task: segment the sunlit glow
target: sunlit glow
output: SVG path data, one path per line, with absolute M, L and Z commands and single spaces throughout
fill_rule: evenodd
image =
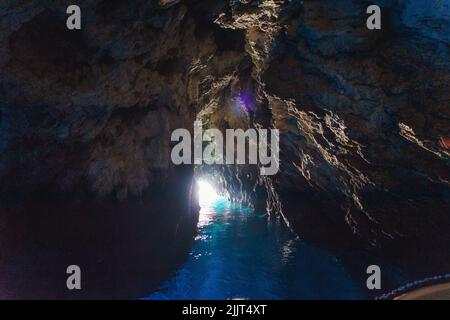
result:
M 198 197 L 200 206 L 203 206 L 211 204 L 217 201 L 219 197 L 213 186 L 209 183 L 203 180 L 199 180 L 197 181 L 198 187 Z

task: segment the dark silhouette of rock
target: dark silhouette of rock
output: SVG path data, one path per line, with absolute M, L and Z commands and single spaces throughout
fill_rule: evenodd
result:
M 67 1 L 53 1 L 51 8 L 37 1 L 21 2 L 6 0 L 0 6 L 0 216 L 1 240 L 0 289 L 7 297 L 64 295 L 63 291 L 45 292 L 40 284 L 20 283 L 18 272 L 65 280 L 65 273 L 55 277 L 39 262 L 57 261 L 55 271 L 76 257 L 95 267 L 90 276 L 93 280 L 102 269 L 101 252 L 105 251 L 105 261 L 117 269 L 107 271 L 97 288 L 116 288 L 107 293 L 92 288 L 85 296 L 135 296 L 143 292 L 130 280 L 130 292 L 110 283 L 122 270 L 151 287 L 177 263 L 160 252 L 187 252 L 188 245 L 178 251 L 167 244 L 188 244 L 197 218 L 191 200 L 191 180 L 194 168 L 178 168 L 170 162 L 170 133 L 177 128 L 191 129 L 195 118 L 203 120 L 205 127 L 225 129 L 259 127 L 280 129 L 280 172 L 276 176 L 260 177 L 255 166 L 199 167 L 198 172 L 210 173 L 233 200 L 281 217 L 304 239 L 341 252 L 360 245 L 405 267 L 417 268 L 417 274 L 448 272 L 450 223 L 449 152 L 446 142 L 449 133 L 449 9 L 444 2 L 407 0 L 382 1 L 382 30 L 367 30 L 366 23 L 368 1 L 207 1 L 128 1 L 94 0 L 82 4 L 82 30 L 69 32 L 65 26 Z M 142 274 L 153 260 L 154 272 Z M 172 198 L 174 207 L 163 209 Z M 153 245 L 149 253 L 143 244 Z

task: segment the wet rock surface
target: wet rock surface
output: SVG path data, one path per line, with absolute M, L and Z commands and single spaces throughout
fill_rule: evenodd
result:
M 2 267 L 12 280 L 18 253 L 13 244 L 42 242 L 34 252 L 50 252 L 54 237 L 75 246 L 74 252 L 81 252 L 89 243 L 89 234 L 106 227 L 106 234 L 121 234 L 111 226 L 130 218 L 129 234 L 144 222 L 150 226 L 146 237 L 118 241 L 127 248 L 160 241 L 157 230 L 166 230 L 167 244 L 175 241 L 172 230 L 180 230 L 188 239 L 197 218 L 191 211 L 190 184 L 193 167 L 182 174 L 170 161 L 170 133 L 177 128 L 192 129 L 194 119 L 201 119 L 207 128 L 276 128 L 280 130 L 280 172 L 274 176 L 259 176 L 258 169 L 251 166 L 223 167 L 203 167 L 198 170 L 215 175 L 220 185 L 236 201 L 284 218 L 300 237 L 342 252 L 357 246 L 365 246 L 377 254 L 418 270 L 417 274 L 448 272 L 450 222 L 449 151 L 440 140 L 449 137 L 449 5 L 447 1 L 378 1 L 383 13 L 382 31 L 370 31 L 365 28 L 367 1 L 182 1 L 98 1 L 80 1 L 83 15 L 82 31 L 68 31 L 65 27 L 67 1 L 4 1 L 0 6 L 0 187 L 2 228 L 13 232 L 2 232 Z M 84 236 L 57 231 L 59 223 L 86 227 L 86 242 L 77 242 Z M 160 189 L 172 192 L 180 209 L 164 209 L 165 197 L 154 196 Z M 33 235 L 35 212 L 46 210 L 48 225 Z M 152 254 L 136 253 L 139 261 L 150 255 L 154 264 L 170 265 L 155 247 Z M 140 217 L 133 216 L 133 208 L 148 204 Z M 103 240 L 94 239 L 93 252 L 101 252 Z M 183 230 L 178 229 L 180 218 L 189 221 Z M 12 296 L 24 295 L 24 283 Z M 22 256 L 27 257 L 28 245 L 23 245 Z M 122 218 L 113 218 L 112 211 L 112 206 Z M 102 222 L 103 214 L 110 215 L 106 224 Z M 168 220 L 162 220 L 169 212 L 175 216 Z M 93 221 L 84 212 L 95 212 Z M 4 282 L 6 293 L 13 282 Z M 24 269 L 35 262 L 23 261 Z M 87 261 L 90 254 L 79 254 Z

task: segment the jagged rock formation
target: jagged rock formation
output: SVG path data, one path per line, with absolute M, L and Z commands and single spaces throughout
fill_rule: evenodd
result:
M 267 125 L 267 113 L 271 114 L 270 125 L 281 130 L 281 172 L 273 178 L 254 179 L 268 191 L 268 207 L 273 212 L 283 214 L 286 219 L 303 237 L 330 242 L 341 242 L 345 228 L 372 246 L 381 246 L 408 237 L 424 239 L 438 235 L 448 244 L 449 212 L 448 151 L 439 142 L 439 138 L 448 136 L 448 59 L 449 55 L 448 36 L 444 31 L 449 22 L 448 5 L 438 2 L 423 6 L 414 1 L 404 1 L 384 3 L 383 29 L 377 33 L 364 28 L 364 14 L 367 2 L 342 1 L 338 6 L 333 1 L 291 2 L 262 1 L 256 5 L 239 6 L 228 15 L 222 15 L 217 22 L 224 27 L 245 30 L 247 42 L 246 49 L 254 64 L 253 77 L 257 94 L 257 109 L 252 115 L 254 125 Z M 424 22 L 417 20 L 417 13 L 423 13 L 429 27 L 423 27 Z M 231 175 L 229 185 L 235 185 L 236 175 Z
M 38 248 L 49 246 L 62 237 L 60 251 L 72 250 L 83 257 L 82 249 L 95 241 L 89 261 L 103 260 L 99 253 L 112 244 L 101 237 L 89 237 L 104 224 L 104 233 L 122 243 L 141 247 L 143 242 L 157 242 L 161 233 L 166 235 L 164 243 L 179 243 L 188 238 L 196 218 L 191 205 L 192 167 L 176 168 L 170 161 L 170 133 L 177 128 L 192 128 L 194 119 L 201 119 L 206 127 L 224 128 L 274 127 L 280 129 L 280 173 L 272 177 L 261 177 L 253 166 L 203 167 L 198 170 L 217 175 L 231 198 L 284 218 L 300 237 L 338 250 L 356 244 L 381 248 L 382 254 L 402 251 L 406 242 L 432 243 L 431 260 L 443 255 L 441 263 L 431 263 L 430 270 L 441 271 L 446 269 L 450 224 L 449 151 L 438 141 L 449 136 L 449 9 L 447 1 L 430 1 L 426 4 L 413 0 L 378 1 L 383 11 L 383 30 L 370 32 L 365 26 L 367 1 L 284 1 L 280 0 L 230 1 L 141 1 L 99 0 L 82 3 L 83 31 L 68 31 L 65 27 L 66 1 L 36 1 L 20 2 L 7 0 L 0 4 L 0 163 L 1 221 L 3 243 L 23 243 L 20 233 L 32 232 L 23 254 L 39 239 Z M 13 245 L 4 245 L 2 261 L 15 261 L 0 266 L 9 276 L 17 260 Z M 160 211 L 167 200 L 159 192 L 177 190 L 171 216 L 162 219 Z M 154 247 L 153 254 L 144 249 L 132 253 L 138 260 L 161 259 Z M 33 211 L 43 212 L 47 225 L 34 225 Z M 151 227 L 141 229 L 133 239 L 116 235 L 131 234 L 144 222 Z M 111 250 L 104 259 L 118 265 Z M 63 220 L 71 226 L 56 233 Z M 114 207 L 118 215 L 104 216 Z M 124 224 L 126 232 L 114 229 Z M 132 211 L 141 211 L 134 220 Z

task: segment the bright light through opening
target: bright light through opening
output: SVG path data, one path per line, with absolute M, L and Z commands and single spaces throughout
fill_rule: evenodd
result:
M 197 181 L 198 187 L 198 197 L 200 206 L 204 206 L 210 204 L 211 204 L 217 201 L 219 197 L 215 190 L 211 184 L 203 180 L 199 180 Z

